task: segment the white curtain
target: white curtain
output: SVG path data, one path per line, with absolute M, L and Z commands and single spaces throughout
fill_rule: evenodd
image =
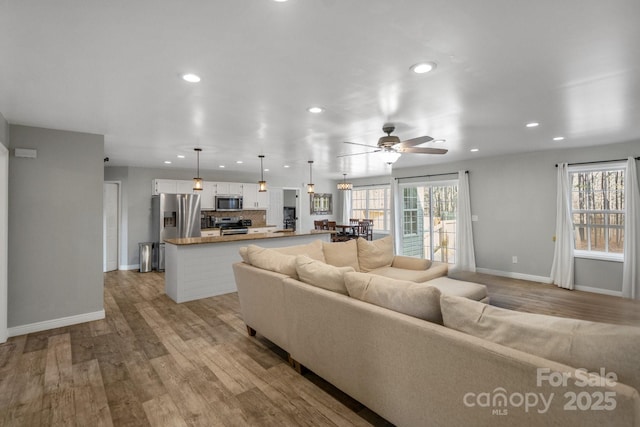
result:
M 467 172 L 463 170 L 458 172 L 459 179 L 458 184 L 458 203 L 457 222 L 456 245 L 456 261 L 452 270 L 457 271 L 466 271 L 475 272 L 476 268 L 472 229 L 472 223 L 470 201 L 469 181 Z
M 349 224 L 349 220 L 351 216 L 351 209 L 352 191 L 348 190 L 343 191 L 339 191 L 342 193 L 342 214 L 340 220 L 340 224 Z
M 557 197 L 556 214 L 555 249 L 551 273 L 551 281 L 560 287 L 568 289 L 574 289 L 574 249 L 573 226 L 571 215 L 570 187 L 568 165 L 567 163 L 558 164 L 557 181 Z
M 624 247 L 623 282 L 622 291 L 623 296 L 629 298 L 640 299 L 640 276 L 639 272 L 640 260 L 640 254 L 638 244 L 640 237 L 640 228 L 638 225 L 638 218 L 640 218 L 640 193 L 636 168 L 636 162 L 633 157 L 629 157 L 627 161 L 627 169 L 625 177 L 625 214 Z
M 401 222 L 402 214 L 402 194 L 400 190 L 399 181 L 391 176 L 390 181 L 391 195 L 390 193 L 391 205 L 391 234 L 393 237 L 394 246 L 395 250 L 395 254 L 400 254 L 399 250 L 402 240 L 402 226 Z

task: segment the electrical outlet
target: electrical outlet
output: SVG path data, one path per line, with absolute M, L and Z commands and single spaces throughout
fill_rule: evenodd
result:
M 518 264 L 518 260 L 517 256 L 512 256 L 512 263 L 516 264 L 517 262 Z

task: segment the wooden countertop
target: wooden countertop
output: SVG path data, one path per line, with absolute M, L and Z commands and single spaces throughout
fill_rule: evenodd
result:
M 241 234 L 221 236 L 209 237 L 178 238 L 172 239 L 167 239 L 163 242 L 176 245 L 192 245 L 229 242 L 241 241 L 248 240 L 246 241 L 279 238 L 288 237 L 307 236 L 315 234 L 330 234 L 330 232 L 325 230 L 295 231 L 279 230 L 273 232 L 263 233 Z

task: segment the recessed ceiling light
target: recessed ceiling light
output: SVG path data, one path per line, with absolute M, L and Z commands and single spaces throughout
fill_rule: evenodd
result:
M 526 127 L 531 128 L 540 126 L 538 122 L 531 122 L 526 124 Z
M 284 168 L 290 168 L 290 165 L 284 165 Z
M 219 168 L 225 168 L 225 165 L 219 165 Z
M 187 73 L 187 74 L 182 75 L 183 80 L 184 80 L 191 83 L 196 83 L 201 81 L 201 78 L 197 75 L 191 73 Z
M 273 1 L 280 2 L 285 2 L 288 0 L 275 0 Z
M 314 114 L 318 114 L 323 112 L 324 110 L 322 107 L 314 106 L 307 108 L 307 111 Z
M 480 150 L 477 148 L 473 148 L 469 150 L 472 152 L 477 152 Z
M 241 160 L 237 160 L 236 162 L 237 164 L 241 164 L 244 162 Z
M 185 155 L 177 155 L 177 158 L 184 159 L 185 157 Z
M 269 170 L 270 169 L 266 168 L 265 167 L 264 172 L 269 172 Z
M 561 141 L 565 139 L 564 137 L 560 136 L 556 137 L 554 137 L 553 140 L 556 141 Z
M 425 63 L 420 63 L 412 65 L 410 68 L 410 70 L 417 74 L 422 74 L 427 73 L 435 69 L 436 68 L 436 64 L 432 62 L 423 62 Z
M 168 161 L 164 161 L 165 164 L 170 164 L 173 162 L 166 160 Z
M 437 143 L 443 143 L 447 141 L 444 139 L 437 139 L 432 142 Z

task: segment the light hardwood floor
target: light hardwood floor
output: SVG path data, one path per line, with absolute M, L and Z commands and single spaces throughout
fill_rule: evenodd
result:
M 74 425 L 81 426 L 116 426 L 315 425 L 388 425 L 386 421 L 310 372 L 301 377 L 289 366 L 284 352 L 260 336 L 248 337 L 240 315 L 237 294 L 230 294 L 177 305 L 165 295 L 163 274 L 120 271 L 105 274 L 105 303 L 106 319 L 12 338 L 0 347 L 0 426 Z M 561 290 L 553 286 L 477 274 L 465 274 L 458 278 L 487 284 L 493 304 L 514 309 L 624 324 L 640 325 L 640 303 L 606 296 Z

